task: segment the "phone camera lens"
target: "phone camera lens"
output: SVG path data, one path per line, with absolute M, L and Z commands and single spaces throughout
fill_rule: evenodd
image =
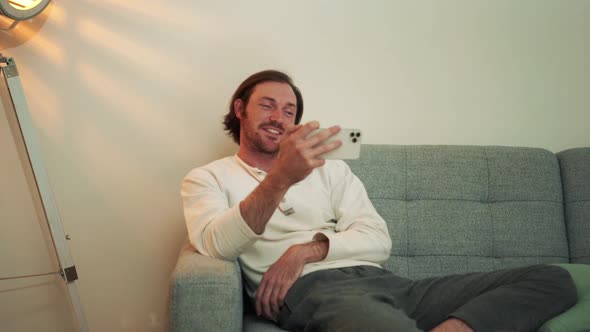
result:
M 361 135 L 360 131 L 359 133 L 358 131 L 356 134 L 356 137 L 360 137 Z
M 354 137 L 355 135 L 354 131 L 353 133 L 352 131 L 350 134 L 350 137 Z
M 357 142 L 357 138 L 352 138 L 352 142 L 355 143 Z

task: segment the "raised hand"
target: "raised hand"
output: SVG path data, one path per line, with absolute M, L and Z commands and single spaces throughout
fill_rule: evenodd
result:
M 325 144 L 320 144 L 340 131 L 340 126 L 333 126 L 310 137 L 307 136 L 320 125 L 316 120 L 303 125 L 291 126 L 287 127 L 284 137 L 280 144 L 280 148 L 279 157 L 272 169 L 270 170 L 269 175 L 278 177 L 284 186 L 290 186 L 304 179 L 315 168 L 324 165 L 325 160 L 321 158 L 322 154 L 336 149 L 341 146 L 342 142 L 338 140 Z
M 284 137 L 280 144 L 279 156 L 263 181 L 240 204 L 240 212 L 243 218 L 252 230 L 257 234 L 262 234 L 271 216 L 279 205 L 281 200 L 292 185 L 302 180 L 309 175 L 314 168 L 322 166 L 326 161 L 321 158 L 322 154 L 333 150 L 341 146 L 342 142 L 338 140 L 325 144 L 320 144 L 341 130 L 339 126 L 334 126 L 308 138 L 309 133 L 319 127 L 319 123 L 315 120 L 304 125 L 288 126 L 284 133 Z

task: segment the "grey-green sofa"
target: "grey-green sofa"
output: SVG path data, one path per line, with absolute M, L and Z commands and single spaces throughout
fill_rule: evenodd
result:
M 487 271 L 538 263 L 575 263 L 590 264 L 590 148 L 572 149 L 555 154 L 544 149 L 488 146 L 419 146 L 363 145 L 361 159 L 348 162 L 354 173 L 362 180 L 375 207 L 387 222 L 393 243 L 391 255 L 384 267 L 400 275 L 412 278 L 419 278 L 474 271 Z M 169 326 L 171 331 L 282 331 L 274 325 L 258 319 L 244 308 L 243 292 L 240 269 L 238 263 L 212 259 L 196 253 L 189 244 L 181 250 L 176 267 L 171 276 L 169 307 Z

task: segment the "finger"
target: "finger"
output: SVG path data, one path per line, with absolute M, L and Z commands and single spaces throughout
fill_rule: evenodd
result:
M 273 315 L 271 306 L 269 302 L 263 302 L 263 307 L 262 305 L 264 316 L 264 317 L 270 320 L 273 320 Z
M 261 316 L 262 312 L 262 306 L 261 302 L 262 300 L 262 296 L 265 286 L 264 279 L 259 286 L 256 292 L 255 301 L 255 307 L 257 316 Z
M 278 301 L 279 307 L 282 307 L 286 304 L 284 302 L 288 291 L 292 285 L 286 286 L 286 285 L 282 287 L 278 295 Z
M 273 319 L 279 315 L 280 309 L 279 299 L 280 289 L 281 288 L 277 287 L 275 288 L 274 288 L 271 296 L 269 301 L 270 307 L 272 311 L 272 317 Z
M 285 133 L 287 136 L 290 135 L 295 132 L 303 126 L 301 125 L 292 125 L 290 124 L 286 127 L 285 132 Z
M 314 130 L 319 129 L 320 125 L 318 121 L 310 121 L 303 125 L 294 135 L 297 135 L 298 138 L 304 138 L 308 136 L 308 134 Z
M 306 142 L 306 146 L 313 147 L 314 147 L 329 139 L 331 137 L 337 134 L 341 130 L 340 126 L 336 125 L 321 131 L 318 133 L 307 138 Z
M 324 154 L 337 149 L 342 145 L 342 141 L 338 140 L 337 140 L 324 144 L 322 144 L 317 146 L 311 151 L 311 155 L 315 158 L 321 157 Z
M 270 297 L 272 292 L 272 288 L 274 288 L 270 285 L 267 285 L 264 292 L 262 296 L 261 305 L 262 312 L 264 316 L 268 319 L 272 319 L 272 315 L 270 303 Z
M 264 314 L 265 306 L 265 299 L 268 295 L 267 294 L 269 291 L 269 286 L 268 279 L 266 279 L 263 275 L 263 278 L 256 292 L 256 301 L 255 305 L 256 309 L 256 312 L 258 316 L 262 316 Z
M 325 164 L 325 160 L 321 158 L 317 158 L 316 156 L 316 158 L 309 161 L 309 168 L 311 169 L 323 166 Z

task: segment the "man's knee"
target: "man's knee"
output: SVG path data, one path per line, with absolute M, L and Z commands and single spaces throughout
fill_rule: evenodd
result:
M 549 265 L 548 268 L 556 275 L 556 279 L 559 280 L 558 286 L 559 288 L 560 294 L 563 298 L 565 306 L 570 307 L 574 305 L 577 301 L 577 289 L 572 277 L 569 272 L 565 269 L 561 267 L 553 265 Z
M 557 303 L 561 304 L 564 308 L 564 310 L 574 305 L 577 301 L 577 290 L 574 282 L 569 272 L 561 267 L 554 265 L 536 265 L 534 269 L 527 274 L 527 278 L 538 283 L 540 288 L 544 291 Z

